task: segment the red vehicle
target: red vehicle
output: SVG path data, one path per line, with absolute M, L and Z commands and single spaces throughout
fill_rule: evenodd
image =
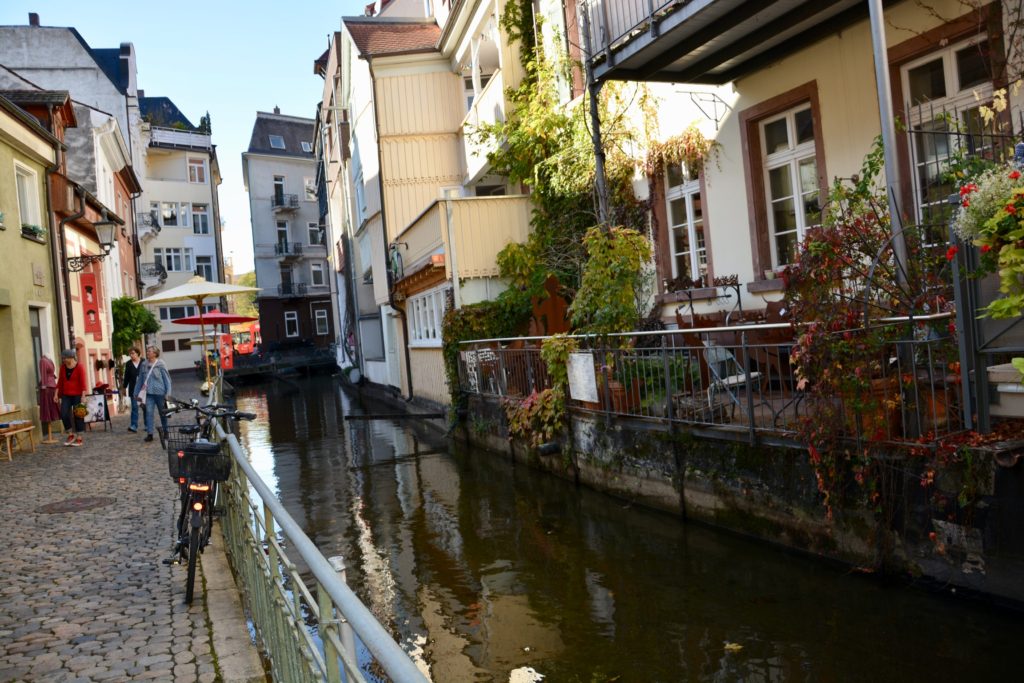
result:
M 233 341 L 234 352 L 239 355 L 248 355 L 253 353 L 256 346 L 261 344 L 260 328 L 260 324 L 257 322 L 248 325 L 246 329 L 232 332 L 231 336 Z

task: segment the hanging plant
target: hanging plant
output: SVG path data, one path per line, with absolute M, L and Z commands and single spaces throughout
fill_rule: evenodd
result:
M 681 133 L 662 142 L 652 142 L 645 160 L 644 169 L 647 177 L 660 177 L 668 166 L 683 164 L 695 174 L 701 169 L 708 159 L 713 159 L 717 162 L 721 145 L 715 140 L 707 138 L 695 124 L 691 124 Z

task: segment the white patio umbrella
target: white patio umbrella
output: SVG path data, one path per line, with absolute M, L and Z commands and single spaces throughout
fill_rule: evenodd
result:
M 138 301 L 143 304 L 157 304 L 189 300 L 195 303 L 197 312 L 201 313 L 204 300 L 208 298 L 215 298 L 259 291 L 257 288 L 214 282 L 210 282 L 199 276 L 195 276 L 184 284 L 158 293 Z M 210 378 L 209 364 L 206 348 L 205 323 L 200 322 L 200 336 L 203 340 L 203 359 L 207 386 L 209 386 Z

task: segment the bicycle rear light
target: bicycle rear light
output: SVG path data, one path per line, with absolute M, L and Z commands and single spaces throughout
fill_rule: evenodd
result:
M 207 484 L 203 484 L 191 483 L 188 488 L 193 491 L 200 491 L 204 492 L 210 490 L 210 486 Z
M 196 502 L 192 504 L 194 505 L 192 506 L 195 511 L 200 512 L 203 510 L 203 503 L 199 501 Z

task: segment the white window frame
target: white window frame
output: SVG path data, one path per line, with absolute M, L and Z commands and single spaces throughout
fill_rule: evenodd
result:
M 206 184 L 208 175 L 207 172 L 207 162 L 204 158 L 187 157 L 187 170 L 188 182 L 191 184 Z
M 298 313 L 295 311 L 284 311 L 285 334 L 286 338 L 296 338 L 300 336 Z M 289 331 L 289 324 L 290 322 L 294 323 L 294 334 Z
M 329 334 L 328 310 L 320 309 L 316 309 L 314 312 L 315 326 L 315 334 L 318 336 L 325 336 Z
M 302 151 L 306 153 L 312 153 L 313 149 L 312 142 L 308 141 L 301 141 Z
M 273 149 L 286 150 L 286 144 L 283 136 L 274 134 L 269 134 L 268 136 L 270 148 Z M 275 140 L 281 144 L 275 144 Z
M 438 348 L 442 346 L 441 327 L 446 305 L 446 295 L 449 285 L 445 284 L 430 290 L 408 297 L 406 309 L 410 324 L 410 347 L 427 348 Z
M 14 160 L 15 183 L 20 223 L 19 228 L 23 225 L 30 225 L 42 227 L 42 215 L 40 209 L 39 186 L 39 175 L 32 169 Z M 23 198 L 23 183 L 25 196 Z
M 169 272 L 190 272 L 194 270 L 193 248 L 166 247 L 162 248 L 158 247 L 154 249 L 154 261 L 160 264 Z
M 319 224 L 316 222 L 307 222 L 307 235 L 310 245 L 321 245 Z
M 798 144 L 795 115 L 804 111 L 809 111 L 814 122 L 812 106 L 810 102 L 803 102 L 780 113 L 764 119 L 758 122 L 758 130 L 761 141 L 761 149 L 767 152 L 766 135 L 766 126 L 781 120 L 786 120 L 788 148 L 770 154 L 764 153 L 762 158 L 764 191 L 769 235 L 769 244 L 773 269 L 788 264 L 781 262 L 777 247 L 777 235 L 774 213 L 772 209 L 773 199 L 771 192 L 771 171 L 780 168 L 788 167 L 792 194 L 788 197 L 792 199 L 796 227 L 781 234 L 795 233 L 798 250 L 803 241 L 807 230 L 819 224 L 805 224 L 804 197 L 811 194 L 819 195 L 816 141 L 820 131 L 815 129 L 810 140 Z M 813 191 L 803 191 L 800 180 L 800 165 L 808 160 L 814 161 L 815 178 Z
M 210 217 L 208 205 L 195 203 L 191 207 L 193 233 L 197 235 L 207 235 L 211 234 L 210 221 Z
M 195 273 L 210 282 L 214 282 L 213 257 L 208 255 L 197 255 L 195 258 Z M 200 259 L 204 259 L 207 261 L 200 264 Z
M 706 226 L 707 213 L 703 205 L 700 220 L 696 220 L 694 199 L 701 194 L 701 190 L 699 176 L 691 176 L 683 166 L 680 170 L 683 181 L 681 185 L 669 186 L 670 173 L 666 172 L 665 177 L 666 187 L 665 196 L 666 218 L 668 229 L 672 278 L 680 277 L 677 261 L 679 256 L 687 254 L 689 262 L 689 278 L 694 279 L 705 277 L 708 271 L 707 246 L 707 231 L 705 226 L 702 232 L 705 240 L 703 246 L 698 246 L 697 233 L 698 224 Z M 683 199 L 686 213 L 685 220 L 677 225 L 673 220 L 672 202 Z M 688 252 L 683 252 L 676 243 L 676 228 L 682 228 L 686 230 L 689 246 Z M 707 199 L 701 195 L 702 204 Z
M 168 202 L 164 201 L 160 203 L 160 223 L 162 227 L 182 227 L 180 205 L 178 202 Z M 170 224 L 165 217 L 165 211 L 170 207 L 175 213 L 175 222 Z
M 313 202 L 317 201 L 316 186 L 316 179 L 313 177 L 304 177 L 303 179 L 304 201 Z
M 986 34 L 979 34 L 940 48 L 900 66 L 904 102 L 909 104 L 909 123 L 912 128 L 937 125 L 948 131 L 945 121 L 935 116 L 943 112 L 955 112 L 961 115 L 978 110 L 981 105 L 991 105 L 994 90 L 991 80 L 961 88 L 956 61 L 956 53 L 990 41 Z M 943 164 L 956 150 L 952 148 L 963 138 L 958 135 L 952 135 L 947 138 L 951 144 L 944 155 L 922 160 L 917 157 L 916 150 L 911 152 L 913 167 L 911 171 L 914 196 L 914 210 L 917 223 L 931 223 L 931 218 L 924 215 L 927 207 L 936 207 L 943 216 L 946 212 L 945 199 L 925 203 L 921 186 L 921 172 L 929 173 L 929 165 L 934 172 L 939 172 Z M 942 58 L 946 96 L 928 101 L 919 106 L 910 102 L 910 70 Z M 911 136 L 910 145 L 916 145 L 917 141 Z
M 326 285 L 325 270 L 322 263 L 310 263 L 311 271 L 311 286 L 319 287 Z M 318 278 L 320 281 L 316 282 Z

